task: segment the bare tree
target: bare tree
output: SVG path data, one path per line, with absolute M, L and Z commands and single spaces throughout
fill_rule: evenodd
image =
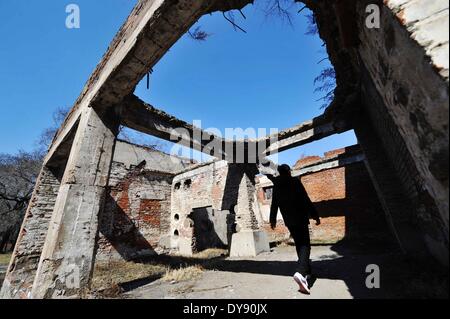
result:
M 19 229 L 33 191 L 36 180 L 41 168 L 43 157 L 46 151 L 54 137 L 59 127 L 64 120 L 67 114 L 70 109 L 66 107 L 59 107 L 53 113 L 53 122 L 51 127 L 44 129 L 37 141 L 37 146 L 35 150 L 30 152 L 20 151 L 16 154 L 0 154 L 0 252 L 4 252 L 7 248 L 11 249 L 18 235 Z
M 8 248 L 8 244 L 10 244 L 9 248 L 12 248 L 18 233 L 20 225 L 32 194 L 35 183 L 41 167 L 42 159 L 42 153 L 37 151 L 30 153 L 22 151 L 15 155 L 0 154 L 0 248 L 0 252 L 4 252 Z

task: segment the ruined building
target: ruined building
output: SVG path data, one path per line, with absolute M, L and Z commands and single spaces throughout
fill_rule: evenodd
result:
M 253 255 L 268 248 L 267 237 L 261 226 L 264 220 L 256 185 L 257 163 L 247 156 L 243 161 L 236 161 L 231 150 L 239 148 L 249 149 L 257 143 L 263 154 L 280 152 L 335 134 L 353 129 L 361 146 L 364 164 L 391 234 L 399 248 L 406 254 L 448 267 L 449 235 L 448 195 L 448 1 L 408 0 L 299 0 L 313 11 L 320 33 L 336 71 L 337 87 L 334 100 L 322 116 L 259 140 L 234 141 L 218 140 L 226 151 L 216 154 L 217 162 L 192 167 L 182 159 L 163 166 L 165 154 L 141 155 L 134 158 L 119 153 L 131 146 L 116 142 L 120 124 L 169 141 L 174 129 L 183 129 L 178 138 L 183 145 L 209 153 L 208 142 L 216 137 L 204 132 L 202 141 L 195 138 L 195 128 L 152 107 L 133 95 L 134 88 L 178 39 L 204 14 L 239 9 L 251 4 L 252 0 L 158 0 L 140 0 L 103 57 L 56 136 L 44 161 L 1 292 L 3 298 L 36 298 L 79 297 L 89 285 L 95 260 L 110 255 L 127 259 L 153 249 L 178 249 L 187 254 L 210 245 L 228 245 L 233 256 Z M 366 8 L 370 3 L 380 7 L 381 21 L 379 28 L 368 28 Z M 158 219 L 152 212 L 170 207 L 171 214 Z M 76 273 L 78 285 L 67 285 Z M 211 233 L 211 222 L 220 225 L 215 233 Z M 142 220 L 142 227 L 130 222 L 130 215 L 135 221 Z M 139 232 L 147 234 L 148 241 L 138 237 Z M 208 236 L 195 236 L 204 231 Z

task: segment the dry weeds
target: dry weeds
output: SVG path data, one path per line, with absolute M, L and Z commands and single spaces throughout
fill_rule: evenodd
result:
M 162 279 L 162 281 L 173 283 L 175 283 L 197 279 L 203 274 L 204 270 L 204 268 L 199 265 L 193 265 L 195 266 L 191 266 L 184 268 L 182 267 L 178 269 L 174 269 L 168 270 L 165 274 Z

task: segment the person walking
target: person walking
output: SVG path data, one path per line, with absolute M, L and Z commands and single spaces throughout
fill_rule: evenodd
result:
M 299 178 L 292 177 L 290 166 L 285 164 L 278 167 L 279 176 L 267 175 L 274 184 L 270 214 L 270 222 L 272 230 L 276 228 L 278 211 L 280 211 L 284 221 L 285 225 L 288 229 L 294 241 L 298 257 L 297 271 L 294 275 L 294 279 L 299 286 L 301 293 L 310 294 L 310 289 L 308 281 L 312 278 L 310 257 L 311 249 L 309 227 L 309 218 L 315 219 L 317 225 L 321 224 L 320 217 Z

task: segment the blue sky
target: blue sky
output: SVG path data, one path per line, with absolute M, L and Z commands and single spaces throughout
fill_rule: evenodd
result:
M 248 32 L 236 32 L 220 13 L 203 17 L 197 25 L 212 35 L 204 42 L 194 41 L 186 35 L 171 49 L 155 67 L 151 79 L 151 87 L 148 91 L 144 81 L 136 88 L 136 94 L 149 103 L 189 122 L 201 120 L 203 129 L 214 127 L 224 132 L 225 128 L 274 128 L 283 129 L 310 119 L 322 113 L 319 102 L 320 94 L 314 94 L 313 80 L 327 65 L 327 61 L 317 64 L 327 55 L 319 38 L 305 35 L 306 21 L 304 14 L 294 14 L 293 28 L 275 18 L 266 18 L 262 11 L 262 4 L 244 8 L 246 20 L 236 13 L 236 22 Z M 58 107 L 71 106 L 74 102 L 117 31 L 133 7 L 135 1 L 125 0 L 75 0 L 71 1 L 51 0 L 41 1 L 1 0 L 0 5 L 0 92 L 1 100 L 0 135 L 0 152 L 13 153 L 21 149 L 32 150 L 41 131 L 52 124 L 52 112 Z M 292 164 L 302 155 L 320 155 L 325 151 L 357 143 L 353 133 L 345 133 L 280 154 L 280 161 Z M 65 28 L 66 13 L 64 8 L 70 3 L 78 4 L 81 11 L 81 29 Z

